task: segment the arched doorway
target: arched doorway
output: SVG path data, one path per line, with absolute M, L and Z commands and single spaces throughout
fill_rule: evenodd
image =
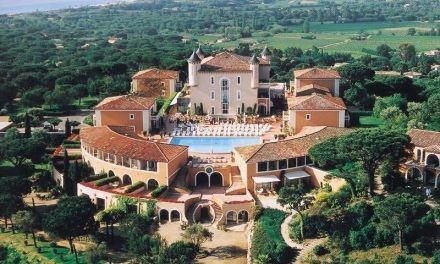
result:
M 210 207 L 208 206 L 203 206 L 202 208 L 201 206 L 200 217 L 200 222 L 203 223 L 210 223 L 212 220 L 211 212 L 210 211 Z
M 215 172 L 210 175 L 210 185 L 211 187 L 216 186 L 220 187 L 223 186 L 223 178 L 222 174 L 218 172 Z
M 429 154 L 426 159 L 426 163 L 428 166 L 439 167 L 439 158 L 434 154 Z
M 157 181 L 154 179 L 149 179 L 147 183 L 147 190 L 152 190 L 156 189 L 159 185 Z
M 260 116 L 264 116 L 267 115 L 267 109 L 266 105 L 262 104 L 259 104 L 258 107 L 258 113 Z
M 229 211 L 226 216 L 226 224 L 231 223 L 229 224 L 233 224 L 237 223 L 237 213 L 234 211 Z
M 407 181 L 412 182 L 422 182 L 423 180 L 422 174 L 420 170 L 419 169 L 415 167 L 412 167 L 408 169 L 406 177 Z
M 109 170 L 108 175 L 108 177 L 112 177 L 116 175 L 115 174 L 112 170 Z
M 209 185 L 209 177 L 207 173 L 204 172 L 200 172 L 196 174 L 196 186 L 204 187 L 208 187 Z
M 171 222 L 174 222 L 182 220 L 180 218 L 180 212 L 176 210 L 172 210 L 171 213 Z
M 169 217 L 169 212 L 165 209 L 161 209 L 159 213 L 159 218 L 160 222 L 164 223 L 169 221 L 170 220 Z
M 238 222 L 240 223 L 244 223 L 249 221 L 249 215 L 247 211 L 245 210 L 241 211 L 238 214 Z
M 123 174 L 123 185 L 131 185 L 132 183 L 131 177 L 130 176 L 125 174 L 124 176 Z

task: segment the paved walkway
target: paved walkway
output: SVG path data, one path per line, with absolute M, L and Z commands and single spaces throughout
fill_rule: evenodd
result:
M 288 215 L 284 220 L 281 226 L 281 232 L 282 236 L 285 241 L 287 245 L 293 248 L 298 250 L 302 250 L 303 249 L 303 245 L 296 242 L 291 239 L 289 235 L 289 224 L 296 213 L 296 212 Z

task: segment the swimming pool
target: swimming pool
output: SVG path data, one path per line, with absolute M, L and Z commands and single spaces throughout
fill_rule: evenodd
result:
M 228 153 L 232 151 L 236 147 L 258 144 L 260 143 L 260 137 L 173 137 L 170 143 L 173 144 L 189 146 L 189 152 L 212 153 Z

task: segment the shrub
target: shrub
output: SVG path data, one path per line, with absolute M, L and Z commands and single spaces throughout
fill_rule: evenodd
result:
M 311 215 L 306 213 L 305 215 L 304 213 L 304 234 L 305 238 L 314 238 L 321 234 L 326 231 L 325 230 L 326 226 L 326 221 L 324 217 L 320 215 Z M 289 232 L 291 237 L 299 242 L 301 238 L 300 224 L 300 220 L 298 214 L 297 217 L 296 215 L 290 224 L 289 223 L 290 228 Z
M 326 254 L 329 253 L 328 249 L 322 245 L 318 245 L 313 248 L 313 253 L 317 256 L 321 256 Z
M 432 263 L 435 264 L 440 264 L 440 250 L 437 250 L 434 255 L 432 259 Z
M 94 125 L 92 116 L 88 116 L 84 118 L 83 123 L 89 125 L 89 126 L 93 126 Z
M 128 187 L 124 192 L 125 193 L 130 193 L 135 191 L 141 188 L 145 187 L 145 183 L 141 181 L 139 181 L 135 183 Z
M 158 197 L 163 193 L 166 191 L 167 187 L 166 185 L 162 185 L 156 188 L 156 189 L 152 191 L 151 195 L 153 198 L 157 198 Z
M 280 210 L 274 209 L 264 209 L 264 210 L 257 222 L 252 240 L 252 245 L 251 250 L 253 256 L 259 256 L 263 255 L 271 259 L 271 263 L 285 263 L 291 258 L 292 254 L 291 248 L 287 245 L 281 235 L 281 225 L 286 215 L 286 213 Z
M 105 178 L 98 180 L 94 182 L 94 185 L 98 187 L 101 186 L 108 185 L 106 184 L 112 183 L 118 181 L 119 181 L 119 177 L 115 176 L 110 177 L 106 178 Z
M 86 182 L 90 182 L 99 180 L 107 177 L 107 174 L 105 173 L 101 173 L 99 174 L 93 175 L 89 177 L 88 177 L 83 181 Z
M 106 260 L 106 248 L 105 244 L 100 244 L 95 247 L 91 248 L 85 252 L 85 259 L 87 264 L 96 264 L 101 263 L 102 260 Z

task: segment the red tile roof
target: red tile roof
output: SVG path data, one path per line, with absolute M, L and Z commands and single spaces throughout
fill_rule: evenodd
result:
M 250 62 L 251 57 L 243 56 L 228 52 L 223 52 L 213 56 L 203 59 L 201 66 L 201 71 L 208 71 L 237 72 L 250 71 L 250 65 L 249 60 Z M 258 58 L 258 59 L 262 65 L 267 65 L 270 63 L 262 58 Z
M 331 94 L 331 90 L 329 88 L 321 86 L 317 84 L 310 84 L 302 87 L 296 88 L 296 96 L 301 96 L 310 95 L 314 93 L 317 93 L 326 95 Z
M 248 163 L 253 163 L 276 160 L 288 159 L 307 155 L 309 149 L 315 145 L 327 139 L 344 135 L 354 132 L 356 130 L 347 128 L 325 127 L 325 126 L 318 129 L 309 129 L 309 127 L 304 127 L 301 131 L 298 136 L 291 139 L 250 146 L 235 148 L 235 151 Z M 312 131 L 312 133 L 302 133 L 303 130 Z
M 151 68 L 149 69 L 143 70 L 136 73 L 132 78 L 133 79 L 175 79 L 179 77 L 179 71 L 167 70 L 159 69 L 155 68 Z
M 411 143 L 418 147 L 426 148 L 432 151 L 433 152 L 438 153 L 435 151 L 440 149 L 440 132 L 426 130 L 416 129 L 411 129 L 408 133 L 411 139 Z
M 122 96 L 118 96 L 110 97 L 106 98 L 98 104 L 95 108 L 95 110 L 150 110 L 155 103 L 156 99 L 153 97 L 142 97 L 130 95 L 124 95 Z
M 298 70 L 294 71 L 294 77 L 298 79 L 339 79 L 341 78 L 338 72 L 334 70 L 325 69 L 317 68 L 308 68 L 310 69 Z
M 346 106 L 343 100 L 339 97 L 334 97 L 330 95 L 316 94 L 316 93 L 311 95 L 303 96 L 292 97 L 288 98 L 288 103 L 289 109 L 294 110 L 345 110 Z
M 153 142 L 137 135 L 127 127 L 105 126 L 101 127 L 89 127 L 81 129 L 80 134 L 82 144 L 85 144 L 105 152 L 108 153 L 139 160 L 163 162 L 168 162 L 188 150 L 188 146 L 184 146 Z

